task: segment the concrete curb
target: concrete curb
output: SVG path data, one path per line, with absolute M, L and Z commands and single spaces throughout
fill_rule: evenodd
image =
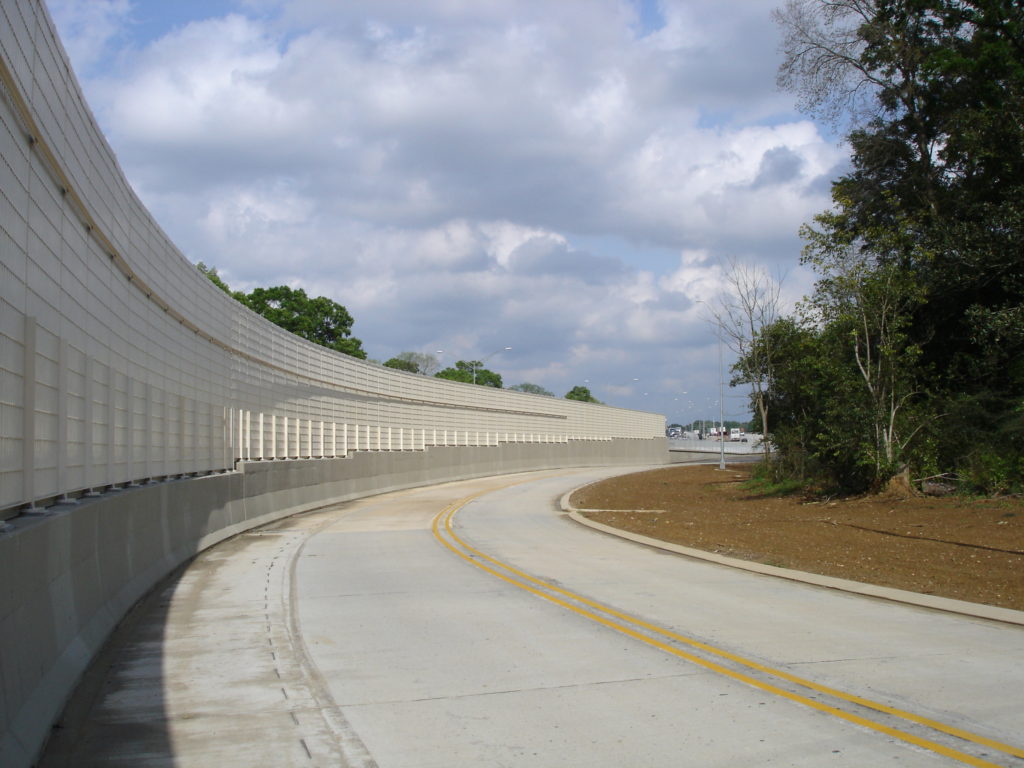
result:
M 603 533 L 669 552 L 738 569 L 860 595 L 893 601 L 920 607 L 1005 623 L 1024 626 L 1024 611 L 1020 611 L 907 591 L 789 569 L 734 558 L 670 543 L 608 526 L 586 518 L 582 513 L 595 510 L 583 510 L 572 507 L 568 500 L 577 488 L 563 495 L 560 501 L 561 508 L 575 522 Z

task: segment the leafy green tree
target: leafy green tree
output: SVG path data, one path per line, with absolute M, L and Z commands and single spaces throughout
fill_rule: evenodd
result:
M 1005 476 L 1001 482 L 1024 487 L 1024 428 L 1019 417 L 1024 391 L 1024 333 L 1020 332 L 1024 301 L 1024 77 L 1024 5 L 1017 0 L 790 0 L 776 17 L 783 27 L 785 56 L 779 82 L 795 91 L 807 110 L 848 124 L 853 168 L 833 183 L 833 208 L 805 230 L 807 257 L 823 275 L 810 302 L 821 314 L 816 328 L 821 350 L 835 353 L 839 385 L 822 392 L 832 408 L 832 421 L 821 428 L 815 454 L 839 474 L 839 461 L 852 462 L 877 479 L 906 465 L 922 471 L 953 471 Z M 857 414 L 872 426 L 852 451 L 829 427 L 845 413 Z M 843 254 L 858 253 L 859 266 L 851 273 Z M 995 452 L 1009 469 L 989 472 Z
M 928 421 L 927 408 L 917 407 L 919 403 L 927 403 L 923 371 L 919 363 L 921 348 L 911 337 L 909 331 L 914 311 L 925 298 L 921 287 L 912 280 L 909 273 L 891 264 L 879 264 L 872 254 L 854 245 L 837 247 L 834 239 L 817 240 L 812 235 L 806 257 L 825 275 L 818 283 L 810 303 L 816 319 L 846 341 L 835 353 L 856 371 L 856 378 L 863 387 L 863 423 L 870 426 L 870 434 L 862 446 L 862 452 L 873 465 L 871 484 L 877 486 L 906 469 L 905 455 L 908 447 Z
M 528 382 L 523 382 L 523 383 L 506 387 L 509 390 L 554 397 L 554 393 L 539 385 Z
M 771 467 L 777 480 L 788 477 L 804 480 L 814 473 L 815 437 L 820 431 L 822 399 L 819 387 L 824 377 L 818 367 L 819 361 L 826 359 L 818 347 L 819 334 L 810 324 L 804 325 L 792 317 L 780 317 L 771 324 L 758 329 L 748 353 L 754 360 L 738 360 L 732 370 L 739 383 L 758 357 L 763 357 L 765 349 L 771 349 L 775 364 L 763 382 L 762 393 L 767 422 L 761 425 L 762 435 L 778 449 L 772 457 Z
M 502 377 L 497 373 L 482 367 L 482 361 L 463 361 L 459 360 L 451 367 L 446 368 L 434 375 L 439 378 L 502 389 Z
M 362 359 L 367 357 L 360 340 L 350 336 L 353 319 L 345 307 L 325 297 L 309 298 L 303 290 L 280 286 L 269 288 L 256 288 L 249 294 L 239 291 L 232 291 L 219 275 L 217 269 L 199 262 L 196 268 L 220 289 L 233 298 L 285 330 L 313 342 L 342 353 Z
M 564 399 L 593 403 L 601 403 L 591 393 L 589 389 L 586 386 L 578 385 L 573 387 L 570 391 L 565 394 Z
M 409 359 L 396 356 L 385 361 L 383 366 L 412 373 L 419 373 L 419 368 L 416 363 Z
M 244 303 L 245 293 L 238 291 L 232 291 L 220 276 L 216 267 L 208 267 L 204 262 L 198 262 L 196 266 L 199 271 L 221 290 L 236 300 Z
M 737 356 L 737 363 L 732 367 L 735 375 L 730 385 L 747 384 L 751 390 L 751 401 L 755 413 L 760 416 L 760 432 L 767 432 L 768 416 L 768 401 L 765 395 L 765 388 L 773 373 L 774 362 L 770 336 L 762 336 L 759 344 L 753 343 L 762 328 L 772 325 L 779 316 L 781 280 L 773 278 L 764 270 L 732 260 L 725 275 L 725 288 L 720 300 L 713 305 L 707 305 L 719 334 Z M 762 449 L 766 461 L 770 459 L 771 441 L 762 441 Z
M 282 328 L 303 338 L 339 352 L 362 359 L 367 357 L 360 340 L 350 336 L 353 320 L 345 307 L 326 297 L 309 298 L 302 288 L 293 289 L 287 286 L 276 286 L 268 288 L 256 288 L 245 297 L 245 304 L 251 309 Z
M 388 360 L 383 364 L 387 367 L 428 376 L 436 373 L 440 366 L 437 358 L 432 354 L 409 351 L 405 351 Z

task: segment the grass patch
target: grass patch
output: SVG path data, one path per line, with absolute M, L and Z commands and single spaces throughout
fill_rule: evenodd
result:
M 778 467 L 774 463 L 761 461 L 750 468 L 749 479 L 740 483 L 740 487 L 752 495 L 763 497 L 783 497 L 800 494 L 807 495 L 812 488 L 812 484 L 805 479 L 798 479 L 786 476 L 777 471 Z
M 745 490 L 760 496 L 773 497 L 782 497 L 802 493 L 806 490 L 806 484 L 800 480 L 788 479 L 775 480 L 766 475 L 755 475 L 740 485 Z

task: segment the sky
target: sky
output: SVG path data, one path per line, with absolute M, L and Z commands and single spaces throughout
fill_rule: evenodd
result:
M 735 354 L 720 346 L 707 309 L 720 304 L 730 264 L 740 264 L 780 280 L 786 307 L 809 292 L 815 277 L 800 265 L 799 227 L 830 206 L 830 182 L 848 168 L 848 149 L 824 126 L 795 110 L 795 96 L 776 88 L 780 34 L 769 15 L 780 0 L 100 0 L 48 0 L 48 6 L 91 107 L 135 191 L 188 259 L 213 266 L 234 290 L 286 284 L 346 305 L 368 357 L 382 362 L 404 350 L 434 354 L 445 364 L 481 359 L 509 385 L 531 382 L 561 396 L 579 384 L 610 405 L 662 413 L 669 422 L 750 418 L 746 391 L 720 385 Z

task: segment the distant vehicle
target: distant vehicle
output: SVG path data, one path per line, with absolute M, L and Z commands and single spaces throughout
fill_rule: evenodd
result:
M 744 440 L 744 432 L 742 428 L 731 428 L 729 440 L 732 441 L 740 441 Z

